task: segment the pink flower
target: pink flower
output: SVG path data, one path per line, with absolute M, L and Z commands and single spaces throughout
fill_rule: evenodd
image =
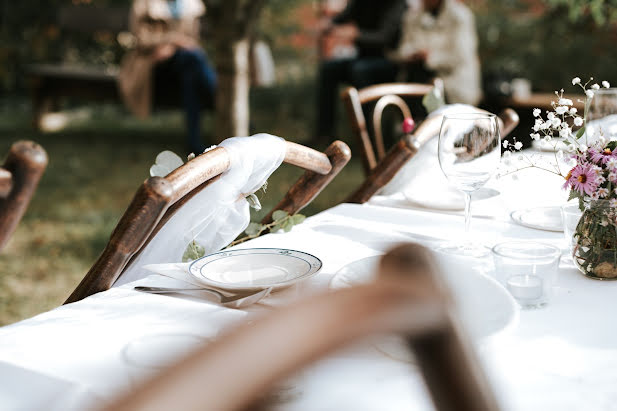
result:
M 595 148 L 590 148 L 587 152 L 589 156 L 590 160 L 597 164 L 605 164 L 612 158 L 616 158 L 616 153 L 609 148 L 605 148 L 604 150 L 600 151 Z
M 598 188 L 599 182 L 597 178 L 597 174 L 594 170 L 591 165 L 587 164 L 575 166 L 568 174 L 566 177 L 566 183 L 564 184 L 564 188 L 570 187 L 576 190 L 581 194 L 592 195 L 596 190 Z
M 408 117 L 404 119 L 403 124 L 403 131 L 405 134 L 409 134 L 413 131 L 415 127 L 415 123 L 413 119 L 414 118 Z

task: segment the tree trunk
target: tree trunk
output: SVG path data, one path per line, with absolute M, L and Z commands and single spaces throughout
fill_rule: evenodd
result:
M 216 138 L 219 142 L 232 136 L 246 136 L 249 132 L 249 100 L 250 78 L 249 56 L 250 40 L 259 20 L 259 15 L 264 5 L 267 0 L 206 0 L 208 14 L 212 29 L 212 38 L 215 49 L 215 62 L 218 79 L 216 102 L 215 128 Z
M 249 69 L 249 36 L 244 38 L 230 40 L 222 47 L 216 51 L 216 62 L 218 77 L 216 104 L 216 138 L 221 141 L 226 138 L 236 136 L 246 136 L 249 132 L 249 90 L 250 86 Z

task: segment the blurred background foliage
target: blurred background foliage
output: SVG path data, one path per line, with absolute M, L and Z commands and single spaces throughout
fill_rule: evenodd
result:
M 583 78 L 590 76 L 615 81 L 617 26 L 617 0 L 466 0 L 475 13 L 480 41 L 480 53 L 485 77 L 524 77 L 530 79 L 535 90 L 552 90 L 566 86 L 575 74 Z M 65 62 L 73 64 L 94 64 L 113 68 L 119 63 L 123 52 L 113 32 L 97 32 L 94 36 L 64 31 L 57 25 L 57 12 L 63 6 L 77 5 L 88 7 L 129 7 L 130 0 L 29 0 L 25 2 L 2 0 L 0 40 L 0 87 L 4 93 L 27 93 L 26 79 L 21 75 L 25 64 L 36 62 Z M 259 36 L 270 44 L 274 54 L 279 81 L 295 81 L 314 76 L 316 57 L 315 43 L 318 0 L 269 0 L 262 14 L 259 29 Z

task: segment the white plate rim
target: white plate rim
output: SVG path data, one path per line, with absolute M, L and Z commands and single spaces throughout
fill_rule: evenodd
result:
M 512 211 L 510 214 L 511 219 L 517 224 L 529 228 L 536 229 L 544 231 L 557 232 L 563 232 L 563 225 L 559 228 L 552 226 L 544 226 L 537 224 L 529 223 L 522 220 L 521 217 L 523 213 L 531 210 L 550 209 L 556 209 L 559 207 L 553 206 L 542 206 L 538 207 L 533 207 L 520 209 Z
M 210 254 L 193 261 L 189 266 L 188 271 L 194 278 L 202 283 L 222 289 L 235 290 L 259 290 L 271 287 L 275 289 L 286 287 L 317 274 L 321 270 L 323 263 L 318 257 L 306 252 L 297 250 L 280 248 L 248 248 L 232 250 L 224 250 Z M 238 283 L 236 284 L 231 284 L 210 279 L 203 275 L 202 270 L 208 264 L 223 258 L 230 258 L 239 255 L 246 255 L 249 254 L 273 254 L 280 255 L 302 259 L 309 264 L 310 269 L 301 275 L 285 281 L 268 284 L 256 285 Z

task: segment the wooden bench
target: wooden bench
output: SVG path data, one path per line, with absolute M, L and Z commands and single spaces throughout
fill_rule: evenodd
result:
M 30 83 L 32 96 L 33 124 L 35 128 L 41 129 L 43 117 L 50 112 L 58 110 L 62 98 L 74 98 L 93 101 L 109 101 L 120 102 L 121 98 L 118 88 L 117 81 L 118 69 L 92 65 L 82 65 L 78 66 L 59 63 L 35 64 L 26 67 L 26 72 Z M 57 19 L 57 24 L 63 32 L 83 36 L 94 36 L 100 33 L 111 34 L 116 42 L 119 33 L 128 31 L 129 7 L 119 7 L 68 6 L 60 8 Z M 153 102 L 155 107 L 181 107 L 181 97 L 179 89 L 172 84 L 167 87 L 157 84 Z

